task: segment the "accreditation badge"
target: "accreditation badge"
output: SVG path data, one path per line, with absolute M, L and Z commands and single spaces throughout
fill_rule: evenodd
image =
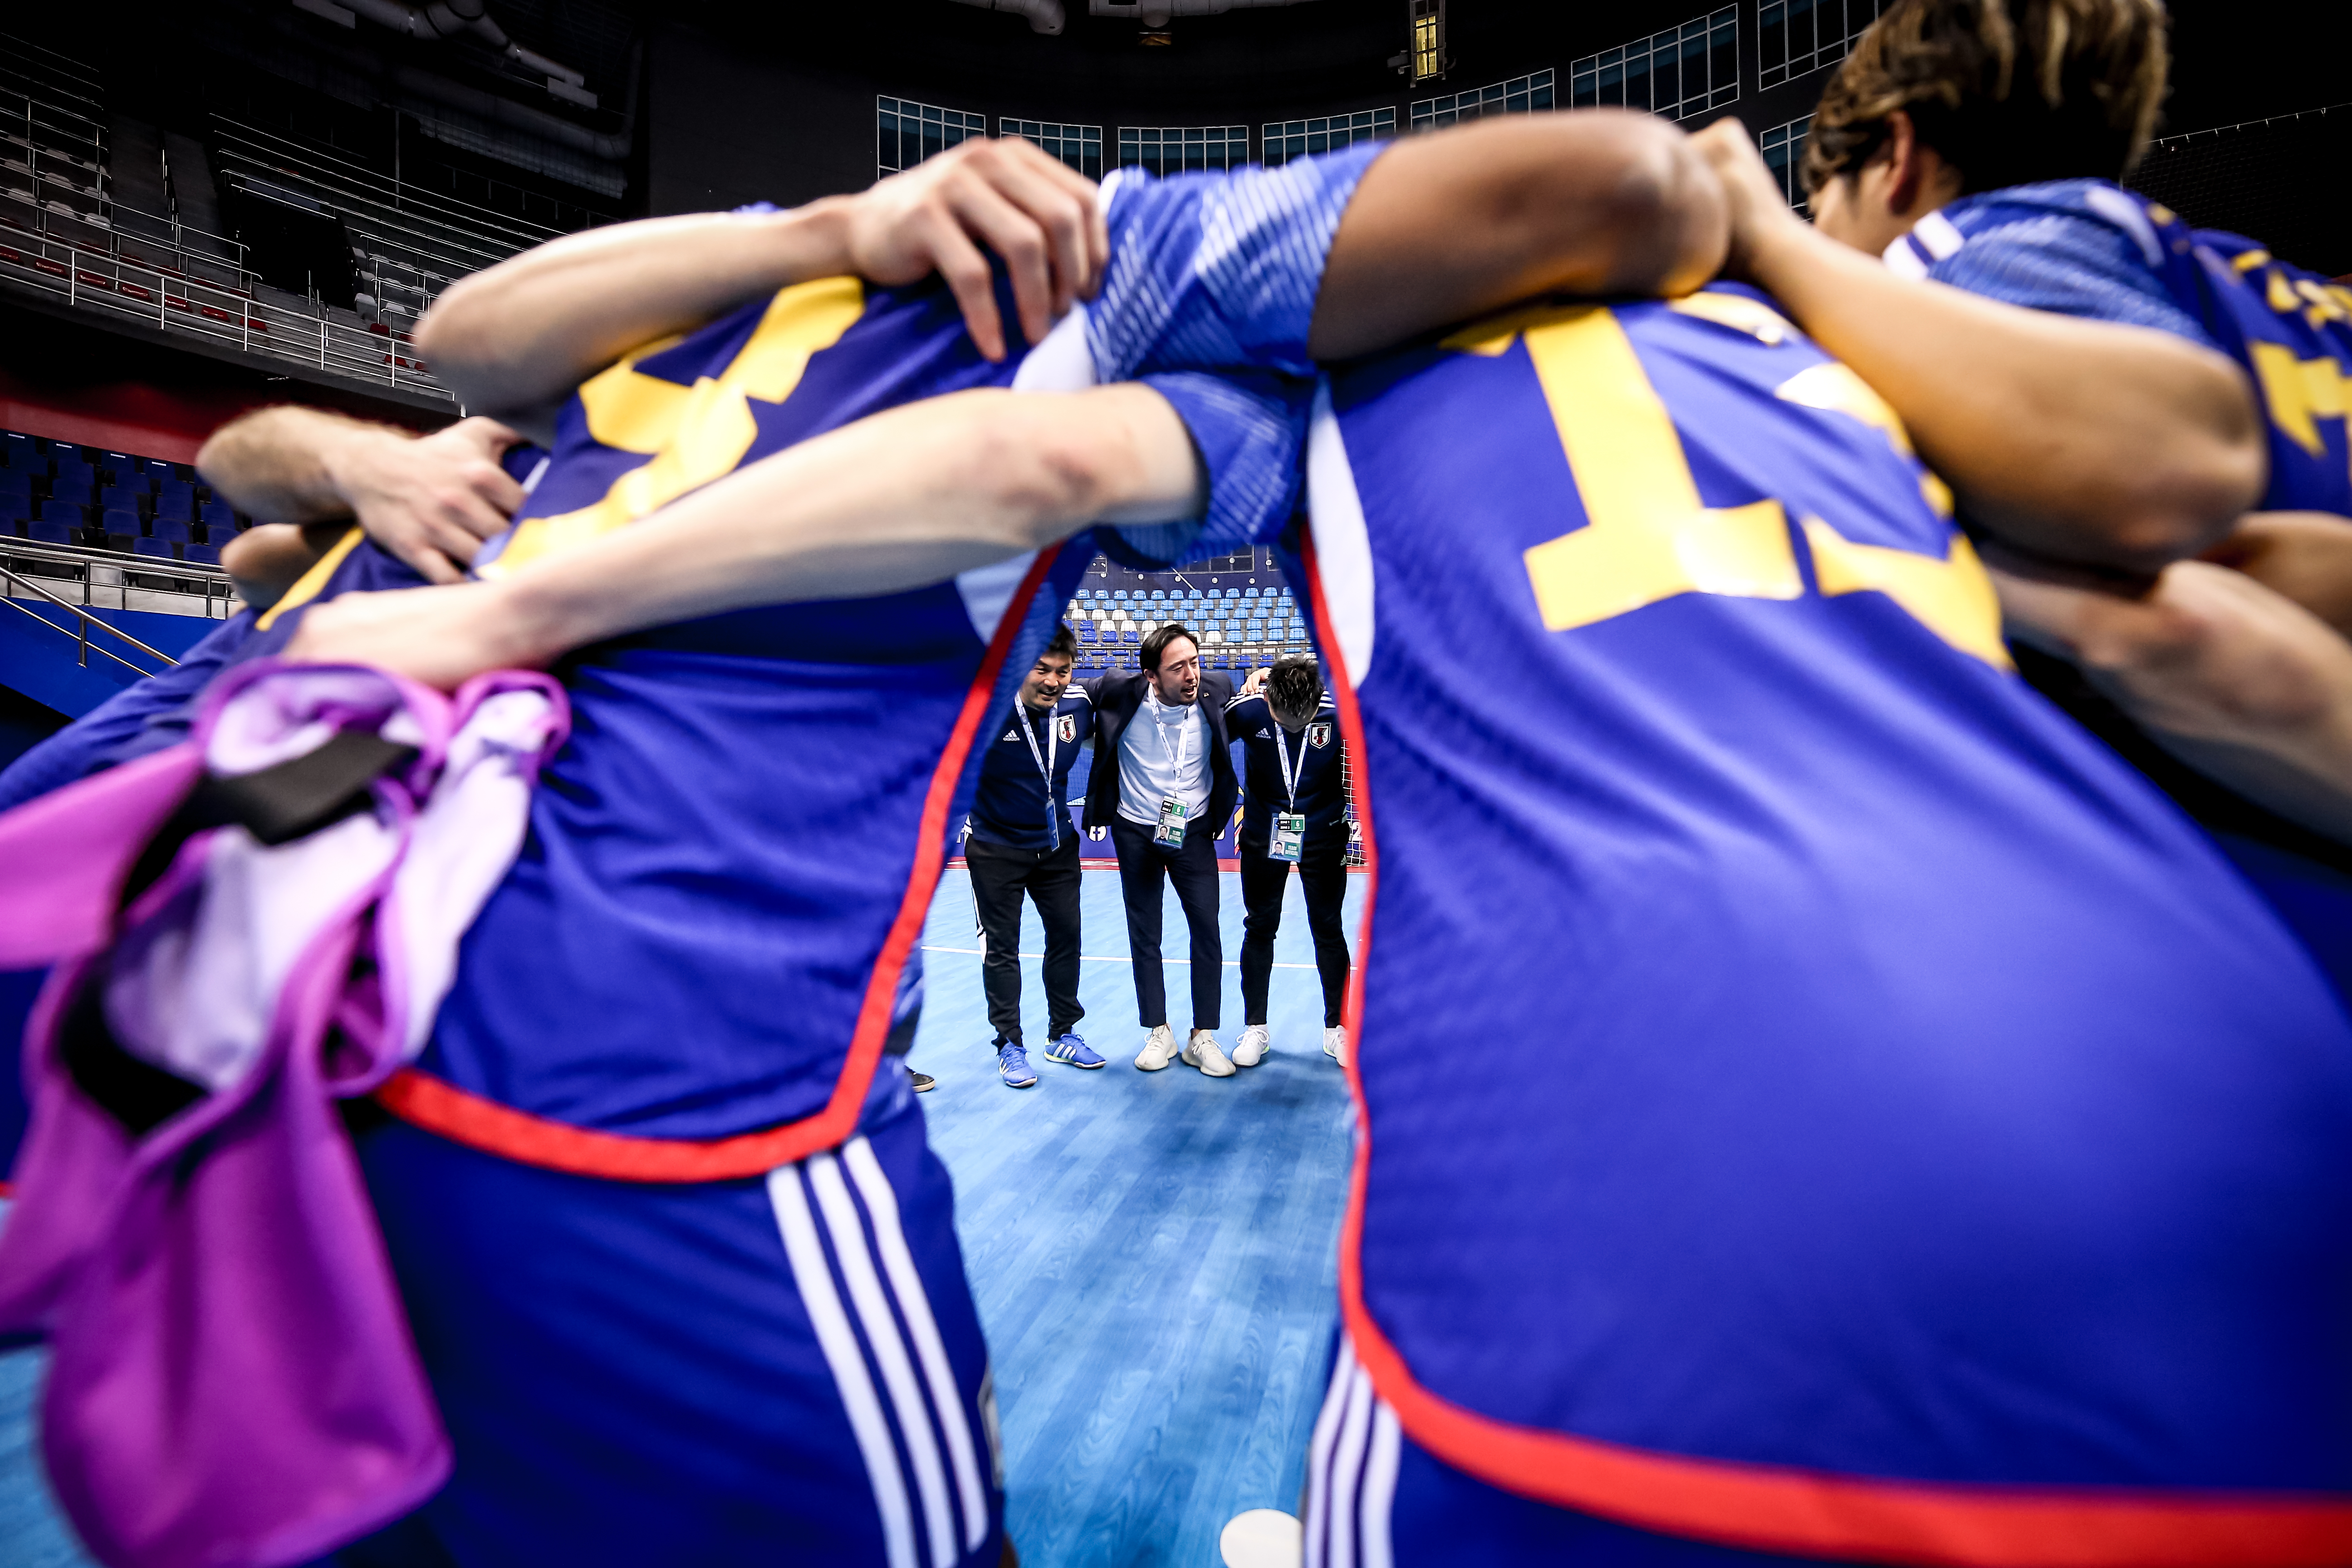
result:
M 1169 795 L 1160 802 L 1159 820 L 1154 843 L 1171 848 L 1181 848 L 1184 838 L 1189 809 L 1184 801 Z
M 1269 857 L 1274 859 L 1292 863 L 1301 860 L 1307 819 L 1304 814 L 1287 813 L 1275 813 L 1269 846 Z

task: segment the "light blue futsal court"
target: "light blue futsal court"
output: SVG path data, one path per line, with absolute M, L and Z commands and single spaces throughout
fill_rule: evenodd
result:
M 1108 867 L 1085 874 L 1081 1032 L 1112 1064 L 1088 1072 L 1044 1061 L 1043 932 L 1032 908 L 1024 914 L 1024 1019 L 1038 1085 L 1015 1092 L 997 1080 L 981 984 L 981 958 L 966 873 L 951 867 L 929 913 L 925 934 L 926 1007 L 909 1064 L 940 1080 L 922 1099 L 931 1142 L 954 1176 L 963 1253 L 991 1345 L 1003 1427 L 1010 1530 L 1026 1568 L 1214 1568 L 1223 1525 L 1246 1509 L 1296 1510 L 1336 1314 L 1336 1237 L 1345 1194 L 1350 1112 L 1342 1071 L 1322 1053 L 1320 1001 L 1298 880 L 1291 879 L 1268 1007 L 1275 1050 L 1261 1066 L 1214 1080 L 1180 1064 L 1150 1075 L 1131 1066 L 1140 1045 L 1118 875 Z M 39 1479 L 33 1434 L 40 1352 L 0 1355 L 0 1563 L 9 1568 L 84 1568 Z M 1219 1038 L 1229 1051 L 1243 1024 L 1237 967 L 1243 912 L 1238 874 L 1220 878 L 1226 977 Z M 1185 1029 L 1187 933 L 1171 892 L 1163 925 L 1172 1026 Z M 1358 931 L 1362 880 L 1350 878 L 1347 929 Z

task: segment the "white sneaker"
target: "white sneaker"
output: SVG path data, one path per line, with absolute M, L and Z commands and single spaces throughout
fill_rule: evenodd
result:
M 1231 1057 L 1234 1067 L 1246 1068 L 1257 1066 L 1270 1050 L 1268 1032 L 1265 1026 L 1250 1026 L 1244 1030 Z
M 1155 1071 L 1166 1068 L 1178 1052 L 1171 1029 L 1164 1024 L 1151 1030 L 1142 1049 L 1135 1059 L 1135 1065 L 1139 1070 Z
M 1227 1058 L 1218 1045 L 1213 1032 L 1205 1029 L 1197 1029 L 1192 1032 L 1181 1058 L 1186 1065 L 1197 1067 L 1205 1076 L 1215 1077 L 1232 1076 L 1236 1070 L 1233 1062 Z
M 1349 1041 L 1345 1026 L 1329 1026 L 1325 1029 L 1323 1035 L 1323 1051 L 1345 1067 L 1349 1059 Z

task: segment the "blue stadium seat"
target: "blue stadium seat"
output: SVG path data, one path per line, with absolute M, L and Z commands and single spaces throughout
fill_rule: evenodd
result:
M 50 482 L 50 495 L 55 499 L 87 504 L 91 500 L 94 486 L 87 469 L 74 472 L 61 472 Z
M 184 548 L 184 558 L 190 563 L 200 563 L 215 566 L 220 564 L 219 548 L 207 544 L 189 544 Z
M 1126 590 L 1117 590 L 1112 595 L 1113 601 L 1122 603 L 1128 600 L 1129 595 Z
M 72 529 L 67 523 L 46 520 L 30 521 L 26 526 L 26 536 L 29 540 L 63 545 L 70 543 Z
M 132 542 L 132 552 L 140 556 L 155 557 L 166 560 L 176 560 L 173 542 L 167 540 L 153 538 L 137 538 Z
M 151 531 L 153 538 L 183 543 L 191 542 L 194 537 L 189 524 L 184 521 L 175 519 L 159 518 L 153 522 Z
M 145 470 L 152 479 L 158 483 L 170 481 L 177 478 L 173 465 L 165 460 L 150 458 L 144 460 Z
M 194 501 L 192 485 L 185 480 L 167 480 L 160 487 L 154 505 L 154 513 L 159 518 L 168 516 L 185 521 L 193 520 Z
M 1256 587 L 1253 586 L 1244 590 L 1244 596 L 1247 599 L 1255 599 L 1259 597 L 1259 591 Z
M 118 484 L 110 484 L 102 488 L 100 493 L 100 505 L 108 510 L 123 510 L 137 516 L 143 491 Z
M 61 524 L 69 528 L 81 526 L 86 519 L 82 505 L 71 500 L 53 498 L 42 503 L 41 515 L 43 521 Z
M 1121 641 L 1128 643 L 1139 643 L 1140 639 L 1140 632 L 1129 629 L 1121 634 Z
M 92 528 L 84 530 L 84 543 L 90 547 L 115 552 L 128 554 L 141 539 L 135 534 L 110 532 L 101 529 Z
M 103 531 L 137 536 L 142 531 L 141 520 L 134 510 L 109 506 L 102 513 L 99 525 Z
M 16 471 L 46 473 L 47 468 L 47 459 L 40 455 L 33 437 L 14 432 L 0 433 L 0 456 L 4 456 L 7 468 Z
M 1074 597 L 1081 601 L 1088 600 L 1093 591 L 1082 588 L 1076 591 Z
M 0 469 L 0 499 L 12 499 L 21 502 L 28 500 L 30 496 L 31 475 L 13 469 Z

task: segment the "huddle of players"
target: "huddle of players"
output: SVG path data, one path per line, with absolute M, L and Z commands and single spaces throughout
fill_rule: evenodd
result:
M 2051 642 L 2150 602 L 2077 587 L 2083 574 L 2155 573 L 2157 597 L 2203 584 L 2190 556 L 2254 507 L 2330 510 L 2322 468 L 2281 456 L 2277 378 L 2193 310 L 2205 341 L 2024 312 L 1921 284 L 1799 231 L 1735 127 L 1691 147 L 1665 127 L 1569 114 L 1551 126 L 1484 126 L 1268 174 L 1111 190 L 1108 236 L 1052 235 L 1108 256 L 1085 330 L 1091 372 L 1054 382 L 1050 339 L 1004 384 L 974 368 L 808 430 L 662 508 L 658 500 L 485 583 L 317 604 L 293 651 L 369 660 L 437 680 L 622 638 L 572 675 L 612 721 L 668 694 L 644 628 L 798 599 L 816 629 L 761 677 L 818 689 L 801 667 L 866 595 L 969 620 L 971 719 L 1000 713 L 1048 633 L 1060 542 L 1080 532 L 1139 565 L 1272 542 L 1310 600 L 1374 865 L 1351 1069 L 1363 1122 L 1340 1262 L 1343 1333 L 1309 1461 L 1308 1561 L 2300 1563 L 2352 1558 L 2345 1295 L 2352 1031 L 2311 950 L 2341 926 L 2276 840 L 2225 860 L 2210 837 L 2012 675 L 1990 584 L 1951 518 L 1954 494 Z M 859 937 L 877 981 L 816 1077 L 856 1120 L 761 1176 L 648 1187 L 406 1131 L 363 1152 L 460 1458 L 453 1486 L 406 1526 L 461 1561 L 812 1541 L 825 1561 L 987 1563 L 1002 1549 L 1001 1498 L 969 1479 L 993 1414 L 938 1171 L 875 1054 L 913 1009 L 900 922 Z M 1839 81 L 1888 81 L 1816 176 L 1827 200 L 1916 205 L 1923 143 L 1980 191 L 1969 153 L 2052 149 L 2111 179 L 2145 142 L 2162 45 L 2160 13 L 2128 0 L 1901 0 L 1864 40 Z M 765 331 L 822 331 L 740 279 L 679 313 L 714 327 L 601 369 L 659 332 L 619 305 L 580 309 L 554 458 L 505 557 L 619 493 L 617 452 L 659 480 L 672 388 L 735 376 Z M 1529 141 L 1567 160 L 1552 270 L 1460 245 L 1465 190 L 1454 148 L 1490 169 Z M 2242 720 L 2207 774 L 2304 826 L 2325 819 L 2326 726 Z M 2162 740 L 2226 703 L 2228 668 L 2148 658 L 2104 636 L 2108 693 Z M 1235 219 L 1245 281 L 1183 264 L 1157 315 L 1126 271 Z M 2061 213 L 2152 272 L 2172 231 L 2088 196 Z M 731 745 L 835 734 L 818 701 L 738 712 Z M 924 751 L 970 746 L 946 687 L 899 707 Z M 1425 330 L 1542 293 L 1663 296 L 1664 303 L 1544 303 L 1370 359 Z M 1928 250 L 2029 265 L 2028 238 L 1955 223 Z M 928 247 L 986 342 L 995 314 L 952 244 Z M 2317 331 L 2329 300 L 2263 260 L 2222 270 L 2279 284 Z M 2344 467 L 2340 404 L 2286 437 Z M 2241 595 L 2215 644 L 2268 637 L 2283 618 Z M 463 379 L 469 316 L 455 294 L 433 357 Z M 880 303 L 804 354 L 806 396 L 828 349 L 889 326 Z M 900 879 L 913 905 L 943 851 L 943 811 Z M 487 407 L 523 410 L 550 392 L 481 372 Z M 1688 289 L 1721 258 L 1727 202 L 1731 266 L 1770 288 Z M 605 1461 L 632 1467 L 633 1497 L 567 1485 Z M 2333 645 L 2278 644 L 2308 664 L 2323 707 Z M 633 1281 L 668 1303 L 668 1321 L 632 1330 Z M 566 280 L 528 257 L 513 273 L 560 302 Z M 640 1117 L 676 1142 L 744 1130 Z M 756 1352 L 746 1322 L 824 1353 Z M 734 1273 L 677 1266 L 689 1233 Z M 1306 473 L 1305 526 L 1273 474 Z M 673 1371 L 635 1374 L 651 1328 Z M 530 1344 L 524 1372 L 481 1352 Z
M 1045 936 L 1042 973 L 1049 1014 L 1047 1060 L 1093 1069 L 1107 1063 L 1077 1033 L 1081 905 L 1078 841 L 1069 824 L 1068 783 L 1082 746 L 1095 746 L 1087 826 L 1113 834 L 1126 900 L 1143 1046 L 1135 1066 L 1150 1072 L 1180 1059 L 1213 1078 L 1258 1065 L 1272 1047 L 1266 1019 L 1274 950 L 1289 868 L 1299 868 L 1324 1002 L 1324 1053 L 1343 1059 L 1349 959 L 1343 925 L 1348 826 L 1337 715 L 1310 657 L 1293 654 L 1254 674 L 1242 694 L 1208 687 L 1196 638 L 1174 625 L 1145 640 L 1140 672 L 1074 682 L 1075 638 L 1059 626 L 1021 683 L 1003 732 L 983 749 L 963 847 L 983 949 L 983 983 L 1001 1081 L 1018 1089 L 1038 1082 L 1023 1043 L 1018 940 L 1024 895 L 1036 905 Z M 1246 1023 L 1229 1057 L 1214 1040 L 1223 978 L 1213 826 L 1232 811 L 1216 752 L 1234 742 L 1244 746 L 1247 784 L 1238 846 L 1246 912 L 1241 973 Z M 1169 1026 L 1159 942 L 1164 884 L 1171 876 L 1192 930 L 1192 1023 L 1181 1054 Z M 1153 820 L 1152 762 L 1166 765 L 1166 795 L 1181 811 L 1171 823 Z

